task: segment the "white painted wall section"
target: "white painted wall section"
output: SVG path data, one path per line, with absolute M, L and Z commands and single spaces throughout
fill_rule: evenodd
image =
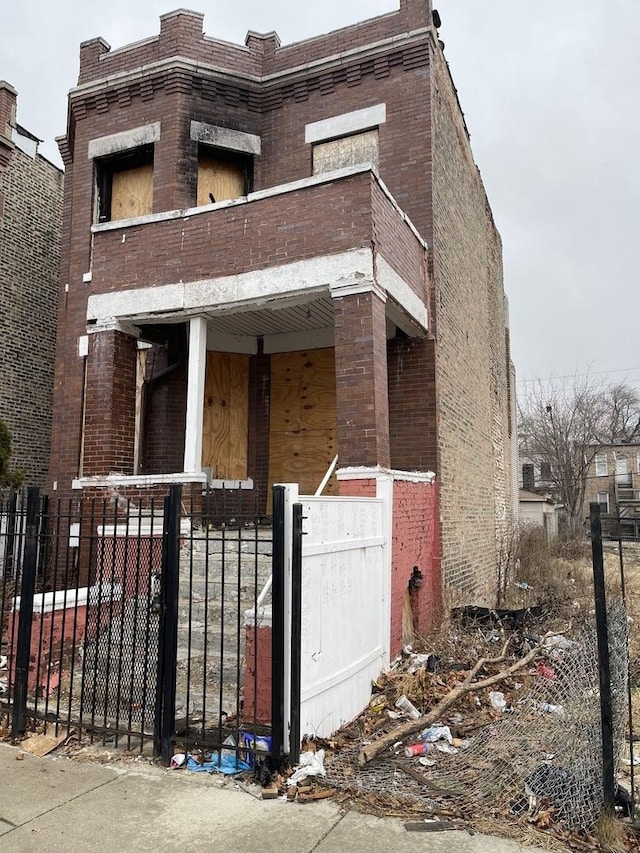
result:
M 242 306 L 258 306 L 275 302 L 281 297 L 302 296 L 329 290 L 330 285 L 361 286 L 362 280 L 373 281 L 373 258 L 371 248 L 360 248 L 333 255 L 328 255 L 234 275 L 181 283 L 90 295 L 87 306 L 87 320 L 101 321 L 116 318 L 151 318 L 158 314 L 181 314 L 186 311 L 194 314 L 209 311 L 222 311 Z
M 88 159 L 106 156 L 128 150 L 159 141 L 161 132 L 161 122 L 156 122 L 90 140 L 88 144 Z
M 261 155 L 261 140 L 260 136 L 198 121 L 191 121 L 190 130 L 190 138 L 195 141 L 224 149 L 255 155 Z
M 377 127 L 386 122 L 386 104 L 382 103 L 373 106 L 335 116 L 305 125 L 305 143 L 313 143 L 348 135 Z

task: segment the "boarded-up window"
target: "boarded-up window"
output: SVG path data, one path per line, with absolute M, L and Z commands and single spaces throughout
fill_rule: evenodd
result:
M 248 408 L 249 356 L 241 354 L 216 352 L 209 351 L 207 355 L 203 425 L 203 442 L 202 465 L 211 469 L 214 477 L 220 479 L 247 479 Z
M 153 166 L 150 164 L 114 173 L 112 178 L 111 201 L 111 220 L 117 220 L 145 215 L 153 212 Z
M 252 166 L 251 158 L 227 152 L 218 151 L 205 146 L 201 146 L 198 165 L 197 206 L 238 198 L 246 195 L 251 190 Z
M 271 483 L 298 482 L 302 494 L 314 494 L 337 451 L 337 428 L 335 362 L 333 349 L 314 350 L 273 354 L 271 360 L 270 426 L 269 443 L 269 479 Z M 337 481 L 334 475 L 324 493 L 337 494 Z
M 146 215 L 153 212 L 153 145 L 148 145 L 143 147 L 101 159 L 96 161 L 96 174 L 98 190 L 98 220 L 101 222 L 118 220 Z
M 318 143 L 313 146 L 313 174 L 319 174 L 338 169 L 370 162 L 377 167 L 379 161 L 378 144 L 378 130 L 374 129 L 366 132 L 326 142 Z

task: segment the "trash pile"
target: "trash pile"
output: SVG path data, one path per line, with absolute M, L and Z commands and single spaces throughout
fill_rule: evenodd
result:
M 395 814 L 404 807 L 422 810 L 428 817 L 461 821 L 476 828 L 494 832 L 499 825 L 544 832 L 564 841 L 579 834 L 585 837 L 592 833 L 602 807 L 600 710 L 596 637 L 591 623 L 565 632 L 546 633 L 536 622 L 515 618 L 507 630 L 503 624 L 466 624 L 463 613 L 439 652 L 417 653 L 409 648 L 374 685 L 368 708 L 357 720 L 337 732 L 325 761 L 328 784 L 357 800 L 361 798 L 379 814 Z M 609 615 L 615 744 L 624 745 L 626 681 L 626 615 L 621 605 L 612 604 Z M 629 798 L 622 783 L 618 791 L 621 809 Z

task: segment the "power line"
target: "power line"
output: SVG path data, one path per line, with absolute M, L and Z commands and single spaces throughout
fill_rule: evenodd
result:
M 600 371 L 570 374 L 558 376 L 551 376 L 539 378 L 533 378 L 529 379 L 523 378 L 517 380 L 517 384 L 528 384 L 537 382 L 554 381 L 567 379 L 580 378 L 592 376 L 605 375 L 615 373 L 626 373 L 640 370 L 640 367 L 632 367 L 630 368 L 620 368 Z

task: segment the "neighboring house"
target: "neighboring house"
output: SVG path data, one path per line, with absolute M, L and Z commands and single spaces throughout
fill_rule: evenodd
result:
M 552 491 L 554 487 L 551 476 L 551 466 L 549 461 L 529 453 L 524 449 L 521 442 L 518 469 L 518 485 L 520 489 L 524 489 L 531 492 L 539 490 L 545 492 Z
M 596 502 L 600 505 L 604 532 L 616 533 L 618 516 L 620 520 L 620 530 L 625 538 L 640 539 L 640 443 L 621 443 L 602 446 L 595 455 L 588 469 L 585 493 L 585 515 L 589 516 L 589 503 Z
M 347 494 L 374 494 L 380 477 L 394 480 L 394 569 L 405 586 L 415 564 L 426 577 L 427 612 L 434 614 L 442 582 L 465 599 L 490 597 L 495 583 L 496 540 L 514 516 L 514 375 L 510 357 L 501 243 L 473 156 L 466 127 L 428 1 L 402 0 L 397 11 L 296 44 L 281 46 L 277 35 L 250 32 L 243 47 L 203 34 L 203 15 L 183 9 L 161 16 L 160 34 L 112 51 L 101 37 L 81 44 L 79 84 L 70 92 L 67 134 L 58 141 L 67 174 L 65 222 L 54 420 L 56 426 L 51 478 L 60 495 L 114 488 L 141 501 L 176 481 L 198 490 L 233 480 L 261 494 L 268 512 L 271 483 L 298 482 L 303 492 L 315 491 L 336 452 L 340 462 L 327 490 Z
M 37 152 L 40 140 L 16 122 L 17 92 L 8 83 L 0 80 L 0 304 L 0 363 L 2 370 L 0 385 L 0 416 L 8 426 L 13 438 L 11 468 L 24 470 L 28 483 L 44 485 L 47 480 L 50 447 L 59 270 L 60 235 L 62 223 L 63 173 Z
M 548 539 L 558 535 L 558 518 L 554 501 L 548 496 L 534 493 L 521 489 L 519 493 L 519 521 L 524 526 L 534 526 L 543 528 Z

